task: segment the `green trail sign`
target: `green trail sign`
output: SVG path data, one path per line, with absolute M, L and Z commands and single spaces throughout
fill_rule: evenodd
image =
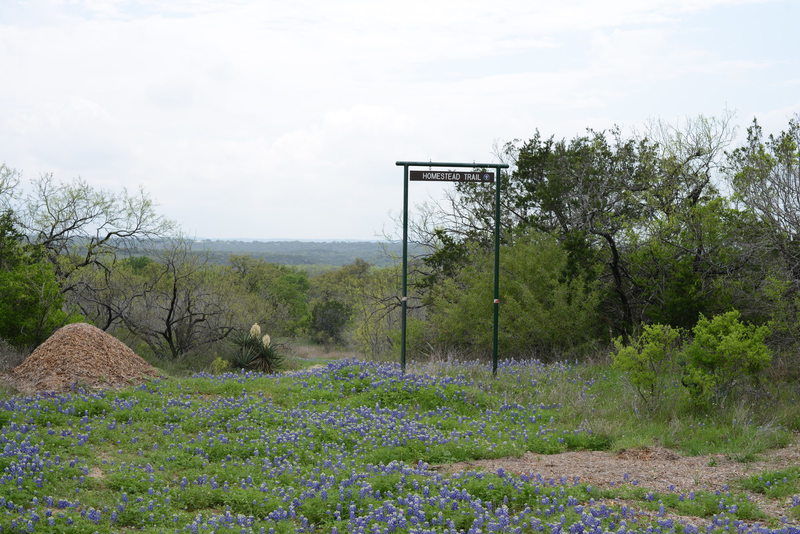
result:
M 404 167 L 403 226 L 401 312 L 401 369 L 405 373 L 406 363 L 406 343 L 408 291 L 407 282 L 408 259 L 407 254 L 408 232 L 408 181 L 418 181 L 483 182 L 495 182 L 494 273 L 493 326 L 492 370 L 494 376 L 497 372 L 498 357 L 499 309 L 500 304 L 499 287 L 500 227 L 500 170 L 510 167 L 506 164 L 488 163 L 458 163 L 397 161 L 395 165 Z M 424 167 L 429 170 L 415 170 L 409 171 L 409 167 Z M 495 172 L 486 171 L 486 169 L 494 169 L 498 177 L 495 181 Z M 472 169 L 472 171 L 457 171 L 452 169 Z M 447 170 L 434 172 L 434 168 Z

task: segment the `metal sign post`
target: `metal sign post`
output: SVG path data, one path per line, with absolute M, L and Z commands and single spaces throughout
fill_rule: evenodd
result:
M 404 168 L 402 274 L 401 315 L 401 369 L 405 374 L 406 364 L 406 345 L 407 311 L 408 296 L 407 291 L 407 281 L 408 201 L 409 167 L 428 167 L 428 171 L 410 170 L 410 181 L 488 182 L 495 182 L 494 272 L 493 324 L 492 373 L 496 377 L 498 362 L 499 312 L 500 300 L 499 292 L 500 244 L 500 205 L 501 169 L 507 169 L 510 165 L 493 163 L 460 163 L 397 161 L 396 165 Z M 433 168 L 462 169 L 473 169 L 473 172 L 455 171 L 451 170 L 443 171 L 432 171 Z M 497 173 L 484 171 L 485 169 L 495 169 Z

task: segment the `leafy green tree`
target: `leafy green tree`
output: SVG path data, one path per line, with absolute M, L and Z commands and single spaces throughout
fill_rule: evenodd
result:
M 19 263 L 26 249 L 23 245 L 24 241 L 24 235 L 18 230 L 16 220 L 12 211 L 7 210 L 0 212 L 0 268 L 5 269 L 11 269 Z
M 351 315 L 351 311 L 347 305 L 340 301 L 339 300 L 323 300 L 314 304 L 311 313 L 311 333 L 315 341 L 322 343 L 326 345 L 342 342 L 344 329 Z
M 510 243 L 529 229 L 553 233 L 569 254 L 568 271 L 571 276 L 598 277 L 605 289 L 602 316 L 617 333 L 634 333 L 640 324 L 657 318 L 691 325 L 710 295 L 716 300 L 717 279 L 742 264 L 731 267 L 717 240 L 724 206 L 713 183 L 722 153 L 730 138 L 729 116 L 718 119 L 700 117 L 678 127 L 656 123 L 645 136 L 624 137 L 618 128 L 605 132 L 589 131 L 570 140 L 543 137 L 537 132 L 529 141 L 508 144 L 505 152 L 516 164 L 512 174 L 502 176 L 504 234 Z M 464 211 L 475 212 L 474 218 L 461 217 L 462 225 L 447 227 L 449 233 L 486 244 L 492 219 L 492 188 L 482 184 L 458 184 Z M 688 317 L 681 319 L 674 309 L 688 304 Z M 667 266 L 661 260 L 675 257 Z
M 644 216 L 641 195 L 654 181 L 658 171 L 656 146 L 647 140 L 624 139 L 620 131 L 616 129 L 608 133 L 589 130 L 586 135 L 567 140 L 543 139 L 538 132 L 530 140 L 515 148 L 516 168 L 510 177 L 507 189 L 506 209 L 513 215 L 514 226 L 558 234 L 562 241 L 570 245 L 570 269 L 584 275 L 594 273 L 594 266 L 598 263 L 605 265 L 605 274 L 616 303 L 612 309 L 620 312 L 614 326 L 623 331 L 629 331 L 636 322 L 637 312 L 632 297 L 632 288 L 625 254 L 627 230 Z M 484 212 L 491 203 L 480 205 L 485 193 L 480 185 L 466 184 L 460 187 L 469 204 Z
M 547 234 L 532 232 L 512 245 L 505 246 L 501 253 L 501 274 L 502 316 L 500 332 L 500 343 L 504 354 L 519 356 L 535 355 L 544 359 L 568 351 L 578 350 L 603 334 L 599 329 L 599 309 L 600 295 L 596 283 L 579 278 L 566 278 L 568 255 L 555 238 Z M 436 333 L 436 339 L 440 345 L 485 352 L 491 347 L 493 294 L 492 255 L 476 251 L 472 255 L 473 261 L 453 278 L 448 279 L 435 289 L 429 320 Z
M 421 260 L 426 270 L 426 274 L 420 282 L 422 291 L 427 293 L 444 279 L 454 276 L 458 270 L 468 263 L 470 248 L 464 240 L 458 240 L 442 228 L 435 228 L 433 232 L 431 245 L 432 249 L 431 253 L 425 256 Z
M 41 343 L 56 329 L 71 321 L 78 320 L 78 316 L 70 315 L 63 310 L 64 300 L 52 266 L 42 255 L 40 248 L 23 243 L 24 236 L 16 227 L 16 219 L 10 211 L 0 212 L 0 337 L 19 347 L 30 347 Z
M 36 258 L 48 262 L 57 282 L 57 286 L 64 295 L 63 304 L 66 308 L 79 310 L 104 330 L 120 324 L 120 310 L 124 307 L 119 286 L 120 278 L 114 274 L 118 258 L 130 253 L 131 249 L 162 238 L 174 229 L 174 225 L 156 213 L 151 199 L 142 191 L 132 194 L 125 191 L 114 193 L 97 189 L 80 179 L 64 182 L 56 181 L 50 173 L 31 181 L 30 187 L 23 191 L 19 189 L 20 174 L 3 163 L 0 167 L 0 207 L 14 210 L 22 239 L 36 251 Z M 38 274 L 27 273 L 27 279 L 39 288 L 43 288 L 44 267 L 40 267 Z M 39 295 L 50 294 L 42 290 Z
M 393 267 L 377 268 L 362 260 L 358 259 L 352 263 L 336 270 L 327 272 L 312 279 L 311 297 L 314 304 L 327 301 L 339 301 L 349 310 L 349 320 L 342 335 L 343 340 L 365 355 L 375 357 L 389 353 L 395 346 L 395 331 L 399 328 L 400 302 L 398 295 L 400 284 L 399 268 Z M 421 311 L 418 303 L 409 306 L 411 316 Z
M 251 316 L 245 319 L 246 324 L 254 320 L 269 325 L 272 332 L 279 334 L 294 335 L 303 332 L 309 321 L 309 298 L 310 282 L 306 274 L 291 267 L 269 263 L 263 260 L 246 256 L 235 255 L 230 257 L 230 269 L 234 277 L 252 302 L 249 305 Z
M 642 321 L 669 325 L 682 328 L 692 328 L 701 314 L 712 315 L 727 310 L 740 296 L 736 288 L 745 287 L 752 281 L 753 257 L 747 251 L 752 238 L 751 217 L 730 207 L 724 198 L 712 196 L 693 206 L 681 210 L 668 217 L 664 216 L 647 221 L 647 230 L 630 236 L 627 256 L 631 281 L 636 289 L 634 294 L 639 306 Z
M 320 275 L 315 278 L 312 293 L 313 298 L 324 300 L 334 298 L 346 303 L 351 295 L 353 286 L 361 286 L 368 276 L 372 268 L 370 264 L 359 258 L 353 261 L 353 262 L 338 269 L 327 272 Z

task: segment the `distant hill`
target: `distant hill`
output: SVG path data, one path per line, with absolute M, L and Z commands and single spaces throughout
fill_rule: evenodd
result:
M 358 258 L 378 266 L 388 266 L 401 257 L 403 243 L 395 242 L 363 241 L 343 241 L 323 242 L 301 241 L 258 241 L 201 239 L 194 242 L 193 248 L 197 251 L 204 251 L 209 253 L 215 263 L 226 263 L 230 255 L 249 255 L 273 263 L 289 265 L 319 265 L 342 266 L 353 262 Z M 421 247 L 409 244 L 409 256 L 422 253 Z

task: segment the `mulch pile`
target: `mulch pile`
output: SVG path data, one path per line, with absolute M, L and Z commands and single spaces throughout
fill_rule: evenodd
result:
M 140 383 L 149 378 L 158 376 L 158 371 L 120 341 L 94 326 L 84 323 L 78 323 L 65 326 L 55 332 L 19 365 L 10 372 L 9 377 L 15 388 L 24 393 L 69 391 L 78 388 L 103 389 L 124 387 Z

